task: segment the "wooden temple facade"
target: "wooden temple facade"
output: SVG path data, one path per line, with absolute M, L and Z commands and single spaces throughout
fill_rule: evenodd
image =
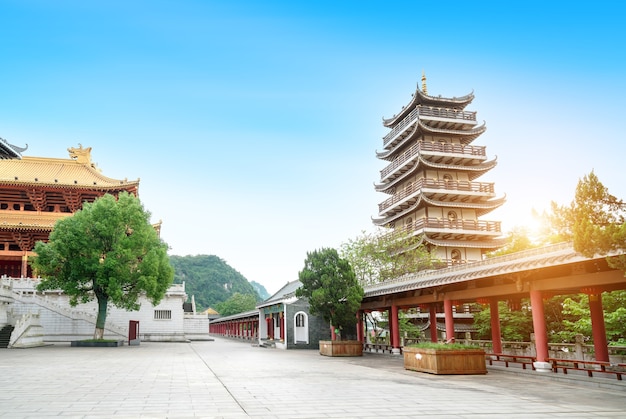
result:
M 422 76 L 422 90 L 418 86 L 410 102 L 391 118 L 383 119 L 383 125 L 391 130 L 383 139 L 383 150 L 376 153 L 378 158 L 389 163 L 380 172 L 380 181 L 374 185 L 376 190 L 390 196 L 379 204 L 378 217 L 373 220 L 375 225 L 392 229 L 393 233 L 419 237 L 438 259 L 448 265 L 481 260 L 484 252 L 503 246 L 500 221 L 486 221 L 479 218 L 504 204 L 504 197 L 496 197 L 494 183 L 477 181 L 481 176 L 496 166 L 496 160 L 488 160 L 485 146 L 474 145 L 474 141 L 486 130 L 485 124 L 477 124 L 476 112 L 464 110 L 474 99 L 473 93 L 461 97 L 445 98 L 427 95 L 426 76 Z
M 33 277 L 28 262 L 28 257 L 33 255 L 33 249 L 37 241 L 46 241 L 56 221 L 68 216 L 81 209 L 84 202 L 91 202 L 107 193 L 116 195 L 123 191 L 137 195 L 139 180 L 133 181 L 112 179 L 103 175 L 95 164 L 91 162 L 91 148 L 68 148 L 69 159 L 21 156 L 26 149 L 14 146 L 0 138 L 0 274 L 12 277 Z

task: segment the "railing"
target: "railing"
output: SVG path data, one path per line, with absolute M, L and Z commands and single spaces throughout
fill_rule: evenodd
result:
M 379 213 L 409 196 L 410 196 L 424 188 L 433 189 L 439 189 L 445 191 L 458 191 L 474 193 L 485 193 L 494 194 L 494 183 L 475 182 L 463 181 L 451 181 L 432 179 L 427 179 L 421 178 L 416 182 L 409 185 L 402 190 L 386 200 L 379 204 Z
M 430 217 L 426 218 L 417 219 L 412 223 L 402 227 L 396 228 L 394 232 L 389 233 L 384 237 L 391 240 L 428 229 L 445 229 L 471 231 L 501 233 L 501 221 L 466 220 L 458 219 L 457 220 L 441 219 Z
M 380 171 L 382 179 L 392 171 L 403 164 L 408 160 L 423 151 L 436 152 L 478 157 L 482 157 L 486 156 L 486 146 L 476 146 L 457 144 L 438 142 L 427 142 L 419 141 L 404 152 L 398 156 L 386 167 Z
M 399 134 L 409 125 L 419 118 L 420 115 L 435 117 L 464 120 L 469 121 L 476 121 L 476 112 L 470 112 L 450 109 L 448 108 L 439 108 L 422 106 L 418 106 L 412 111 L 383 138 L 383 145 L 385 146 L 394 138 Z

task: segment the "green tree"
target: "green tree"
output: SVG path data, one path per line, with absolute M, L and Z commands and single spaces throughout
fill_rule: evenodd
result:
M 338 336 L 340 340 L 342 329 L 356 323 L 356 313 L 360 306 L 364 293 L 363 289 L 357 280 L 354 272 L 349 262 L 339 256 L 337 250 L 330 248 L 324 248 L 307 253 L 303 270 L 299 274 L 299 279 L 302 284 L 296 291 L 296 296 L 300 298 L 304 297 L 308 299 L 311 313 L 320 316 L 333 327 L 339 330 Z
M 498 306 L 500 325 L 501 338 L 506 341 L 530 341 L 530 335 L 533 331 L 532 316 L 529 310 L 525 309 L 517 310 L 511 310 L 505 301 L 499 301 Z M 474 313 L 474 323 L 479 338 L 484 339 L 491 339 L 491 321 L 490 308 L 487 306 Z
M 560 206 L 552 204 L 552 221 L 560 230 L 562 237 L 573 240 L 575 250 L 587 257 L 592 257 L 596 255 L 607 255 L 613 253 L 623 253 L 626 242 L 626 224 L 625 214 L 626 206 L 623 201 L 610 194 L 607 188 L 603 185 L 593 171 L 578 182 L 574 199 L 569 206 Z M 607 258 L 609 265 L 616 269 L 626 271 L 626 256 L 622 255 L 616 256 L 611 256 Z
M 538 245 L 533 243 L 529 236 L 528 228 L 524 227 L 514 227 L 507 235 L 507 243 L 499 249 L 489 253 L 488 256 L 491 257 L 499 256 L 517 252 L 537 247 Z
M 35 247 L 36 256 L 32 259 L 32 266 L 43 278 L 38 286 L 38 290 L 61 289 L 69 298 L 72 306 L 97 299 L 98 313 L 93 339 L 103 339 L 108 303 L 127 310 L 135 310 L 139 308 L 138 298 L 143 292 L 155 306 L 162 298 L 173 279 L 173 271 L 167 256 L 168 246 L 162 241 L 149 221 L 150 215 L 143 207 L 138 198 L 131 194 L 124 192 L 117 197 L 107 194 L 90 203 L 86 203 L 73 216 L 62 219 L 56 223 L 47 243 L 38 242 Z
M 363 286 L 375 284 L 407 274 L 435 267 L 436 263 L 433 259 L 431 254 L 421 243 L 419 237 L 406 235 L 402 236 L 397 232 L 390 234 L 384 234 L 382 230 L 371 233 L 363 231 L 361 235 L 342 244 L 340 248 L 340 256 L 348 261 L 353 268 L 359 281 Z
M 244 312 L 254 310 L 256 306 L 256 299 L 254 295 L 249 294 L 245 294 L 235 293 L 229 298 L 225 301 L 221 303 L 217 304 L 216 309 L 222 316 L 227 316 Z

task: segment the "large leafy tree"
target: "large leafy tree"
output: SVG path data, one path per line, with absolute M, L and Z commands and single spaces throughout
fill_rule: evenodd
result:
M 296 296 L 300 298 L 304 297 L 309 300 L 311 314 L 319 315 L 333 327 L 339 330 L 338 337 L 341 338 L 341 330 L 356 323 L 356 313 L 360 306 L 364 293 L 362 286 L 360 285 L 350 264 L 346 259 L 341 258 L 336 250 L 331 248 L 324 248 L 307 253 L 303 269 L 299 274 L 299 279 L 302 284 L 296 291 Z
M 435 267 L 436 263 L 431 254 L 420 242 L 420 237 L 405 235 L 401 237 L 401 233 L 385 234 L 382 230 L 371 233 L 362 232 L 361 235 L 342 244 L 340 248 L 340 256 L 348 260 L 353 268 L 360 283 L 364 286 L 378 283 L 404 275 Z
M 167 245 L 162 241 L 149 221 L 150 215 L 143 207 L 138 198 L 131 194 L 124 192 L 117 197 L 107 194 L 90 203 L 86 203 L 73 216 L 57 221 L 47 243 L 38 242 L 35 247 L 36 256 L 32 259 L 32 266 L 43 278 L 38 286 L 39 290 L 60 289 L 69 296 L 71 306 L 97 299 L 98 313 L 93 339 L 103 339 L 108 303 L 127 310 L 135 310 L 139 308 L 138 298 L 143 292 L 155 306 L 162 298 L 173 279 L 173 271 L 167 255 Z
M 235 293 L 229 298 L 225 301 L 217 304 L 216 309 L 220 314 L 222 316 L 228 316 L 248 311 L 254 310 L 256 306 L 256 299 L 254 295 L 248 294 Z
M 626 247 L 626 204 L 621 200 L 610 194 L 608 190 L 599 180 L 593 171 L 579 181 L 576 190 L 574 199 L 569 206 L 558 206 L 552 202 L 552 224 L 558 228 L 561 237 L 572 240 L 576 250 L 589 257 L 614 253 L 623 253 Z M 626 271 L 626 255 L 608 257 L 608 262 L 612 267 Z

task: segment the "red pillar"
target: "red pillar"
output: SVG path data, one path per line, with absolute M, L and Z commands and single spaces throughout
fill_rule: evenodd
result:
M 285 332 L 284 324 L 285 320 L 284 313 L 280 313 L 279 318 L 279 322 L 280 322 L 279 326 L 280 330 L 280 340 L 284 342 Z
M 335 328 L 331 323 L 330 327 L 331 337 L 331 341 L 333 341 L 337 340 L 337 336 L 335 332 Z
M 357 336 L 357 340 L 361 342 L 364 342 L 363 318 L 363 310 L 358 310 L 357 313 L 356 317 L 357 321 L 356 326 Z
M 490 306 L 491 333 L 492 335 L 492 349 L 494 353 L 502 353 L 501 328 L 500 330 L 499 312 L 498 299 L 494 297 L 489 300 Z
M 452 301 L 448 299 L 445 299 L 444 302 L 445 325 L 446 331 L 446 342 L 454 342 L 454 325 L 453 308 Z
M 436 304 L 430 304 L 429 309 L 430 330 L 430 334 L 431 342 L 435 342 L 434 343 L 438 342 L 437 324 L 436 313 Z
M 541 291 L 531 290 L 530 295 L 531 306 L 535 339 L 537 362 L 546 362 L 546 359 L 549 357 L 547 332 L 546 328 L 544 311 L 543 300 Z
M 392 304 L 390 312 L 390 322 L 391 342 L 392 349 L 400 349 L 400 341 L 399 318 L 398 313 L 399 311 L 398 306 Z
M 592 325 L 592 331 L 596 361 L 609 362 L 609 357 L 603 312 L 601 292 L 588 295 L 589 299 L 590 314 Z

